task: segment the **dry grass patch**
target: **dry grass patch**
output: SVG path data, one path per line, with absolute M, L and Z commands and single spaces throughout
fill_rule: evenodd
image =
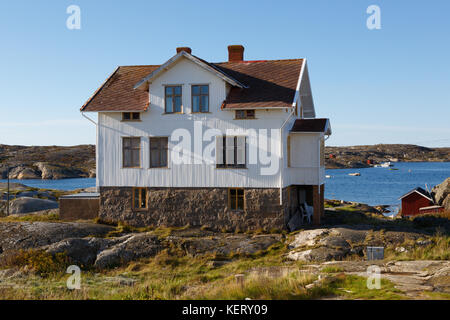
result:
M 396 247 L 401 247 L 403 246 L 406 250 L 403 252 L 396 252 L 395 248 L 391 247 L 386 249 L 385 255 L 385 259 L 392 260 L 450 260 L 450 236 L 439 233 L 430 238 L 431 243 L 427 245 L 418 245 L 416 242 L 408 241 L 401 245 L 397 245 Z

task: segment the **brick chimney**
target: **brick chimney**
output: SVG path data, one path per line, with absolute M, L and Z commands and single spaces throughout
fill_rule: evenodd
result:
M 192 51 L 191 48 L 187 47 L 177 47 L 176 50 L 177 54 L 182 51 L 184 51 L 190 54 L 191 54 Z
M 229 45 L 228 48 L 228 57 L 229 55 L 228 61 L 231 62 L 236 62 L 243 61 L 244 59 L 244 47 L 241 45 Z

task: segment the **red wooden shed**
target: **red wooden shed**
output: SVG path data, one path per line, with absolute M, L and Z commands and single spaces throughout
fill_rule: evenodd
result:
M 419 187 L 412 190 L 401 197 L 400 196 L 401 202 L 401 212 L 402 216 L 414 216 L 420 214 L 420 208 L 427 207 L 434 205 L 432 197 L 430 193 Z

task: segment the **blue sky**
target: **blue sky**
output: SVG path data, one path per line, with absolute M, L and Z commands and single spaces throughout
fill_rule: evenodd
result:
M 388 143 L 409 143 L 430 146 L 450 146 L 450 63 L 448 59 L 450 48 L 450 1 L 357 0 L 259 1 L 100 1 L 68 1 L 1 1 L 0 8 L 0 143 L 31 145 L 71 145 L 95 142 L 95 126 L 80 116 L 79 108 L 118 65 L 161 64 L 173 55 L 177 46 L 190 46 L 195 55 L 212 62 L 226 61 L 228 44 L 244 44 L 245 59 L 252 60 L 307 57 L 317 116 L 331 118 L 333 133 L 327 145 L 346 145 Z M 366 27 L 367 7 L 373 3 L 381 8 L 381 30 L 370 30 Z M 81 8 L 81 30 L 66 29 L 67 7 L 73 3 Z

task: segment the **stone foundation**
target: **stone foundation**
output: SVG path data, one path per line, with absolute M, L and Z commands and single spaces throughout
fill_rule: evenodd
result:
M 279 188 L 262 189 L 258 188 L 244 188 L 245 211 L 231 211 L 228 206 L 228 188 L 148 188 L 148 208 L 144 210 L 133 210 L 132 205 L 132 187 L 100 187 L 100 209 L 99 216 L 103 221 L 116 222 L 120 221 L 133 226 L 200 226 L 220 231 L 226 230 L 231 231 L 264 230 L 268 231 L 276 229 L 281 230 L 286 228 L 288 201 L 283 201 L 287 205 L 280 206 Z M 287 189 L 283 189 L 284 200 L 287 195 Z

